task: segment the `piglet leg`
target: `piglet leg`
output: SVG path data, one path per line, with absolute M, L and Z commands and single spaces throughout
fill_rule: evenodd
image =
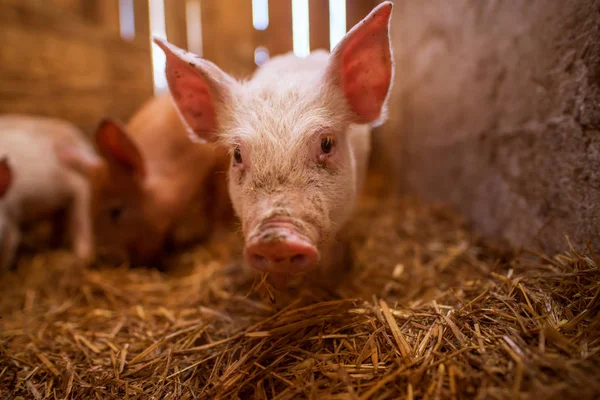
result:
M 68 216 L 69 221 L 69 232 L 72 248 L 75 256 L 85 264 L 90 263 L 94 256 L 94 252 L 93 235 L 91 219 L 91 195 L 89 185 L 83 177 L 74 174 L 70 177 L 73 193 L 73 197 Z
M 13 223 L 9 223 L 6 227 L 5 234 L 3 239 L 3 243 L 0 243 L 0 272 L 6 271 L 11 267 L 15 260 L 16 252 L 20 243 L 21 238 L 21 234 L 17 225 Z

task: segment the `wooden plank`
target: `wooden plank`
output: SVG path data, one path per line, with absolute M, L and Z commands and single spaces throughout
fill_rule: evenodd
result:
M 148 0 L 133 0 L 134 8 L 134 21 L 136 38 L 142 39 L 149 40 L 150 34 L 149 8 L 149 4 Z
M 252 24 L 252 3 L 248 0 L 232 0 L 225 2 L 221 0 L 201 0 L 201 6 L 203 49 L 203 57 L 215 63 L 225 71 L 237 77 L 246 76 L 253 72 L 255 68 L 254 59 L 254 53 L 257 43 L 257 33 Z
M 170 42 L 182 48 L 186 49 L 188 48 L 187 39 L 186 5 L 186 0 L 169 0 L 165 2 L 165 22 L 167 38 Z
M 51 0 L 50 3 L 54 6 L 62 9 L 72 13 L 76 15 L 83 16 L 84 14 L 84 0 Z
M 266 46 L 270 53 L 271 57 L 280 54 L 286 53 L 293 50 L 292 12 L 292 7 L 291 0 L 271 0 L 269 3 L 269 26 L 265 31 L 261 31 L 266 35 Z
M 318 49 L 322 49 L 329 50 L 330 45 L 329 38 L 330 29 L 329 24 L 329 2 L 322 0 L 310 0 L 309 5 L 309 17 L 310 25 L 309 29 L 310 35 L 310 47 L 311 51 Z
M 59 9 L 27 0 L 0 0 L 0 35 L 3 41 L 0 51 L 0 113 L 29 113 L 63 118 L 76 124 L 87 132 L 93 131 L 101 117 L 109 116 L 126 121 L 138 106 L 153 94 L 149 42 L 144 41 L 123 42 L 118 35 L 90 26 L 73 15 L 67 15 Z

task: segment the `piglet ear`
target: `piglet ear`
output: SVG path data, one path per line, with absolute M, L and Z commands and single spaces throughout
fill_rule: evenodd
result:
M 146 171 L 143 157 L 135 144 L 130 138 L 123 127 L 116 122 L 109 119 L 104 119 L 100 124 L 96 132 L 95 139 L 96 145 L 100 154 L 110 162 L 115 162 L 122 167 L 141 178 L 145 177 Z
M 383 122 L 385 118 L 385 107 L 390 90 L 394 72 L 393 61 L 389 31 L 392 7 L 392 3 L 388 1 L 382 3 L 372 10 L 370 14 L 350 30 L 332 52 L 326 75 L 326 79 L 342 91 L 353 115 L 354 123 L 365 124 L 375 124 Z
M 13 178 L 12 169 L 11 169 L 7 159 L 3 158 L 4 159 L 0 159 L 0 198 L 3 197 L 10 187 L 12 183 Z
M 219 106 L 230 98 L 232 89 L 237 84 L 235 80 L 211 62 L 177 47 L 162 39 L 154 38 L 153 40 L 164 52 L 166 56 L 166 67 L 165 71 L 167 80 L 172 97 L 182 118 L 189 130 L 202 140 L 216 140 L 215 132 L 218 128 L 217 115 Z

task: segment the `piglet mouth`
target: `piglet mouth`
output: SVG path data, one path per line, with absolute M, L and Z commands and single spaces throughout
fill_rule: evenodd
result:
M 306 272 L 315 268 L 320 260 L 320 255 L 318 249 L 308 237 L 300 232 L 298 224 L 289 220 L 273 219 L 267 221 L 259 226 L 248 240 L 245 249 L 245 259 L 250 266 L 262 272 L 269 272 L 284 275 L 293 275 Z

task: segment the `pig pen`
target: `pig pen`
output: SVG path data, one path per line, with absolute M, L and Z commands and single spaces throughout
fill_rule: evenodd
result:
M 82 270 L 65 250 L 44 248 L 35 231 L 27 238 L 16 270 L 0 278 L 0 399 L 71 398 L 75 399 L 300 398 L 334 399 L 441 398 L 568 398 L 591 399 L 600 397 L 600 260 L 593 242 L 570 240 L 569 231 L 561 232 L 562 244 L 560 251 L 543 252 L 533 245 L 523 249 L 516 237 L 486 236 L 476 215 L 467 217 L 459 196 L 444 197 L 441 185 L 437 199 L 415 189 L 431 201 L 425 204 L 419 196 L 401 195 L 391 186 L 387 163 L 394 156 L 387 151 L 385 159 L 378 156 L 349 232 L 353 267 L 336 288 L 310 283 L 285 293 L 275 293 L 259 278 L 243 272 L 240 257 L 242 240 L 236 231 L 172 256 L 165 271 L 101 265 Z M 57 91 L 67 94 L 61 102 L 37 102 L 35 111 L 66 118 L 91 130 L 97 109 L 124 119 L 149 94 L 149 47 L 145 41 L 122 43 L 32 1 L 0 0 L 0 29 L 26 29 L 24 15 L 36 15 L 28 29 L 63 30 L 92 42 L 87 57 L 100 67 L 90 71 L 86 63 L 74 65 L 74 78 L 53 81 L 52 91 L 31 83 L 30 87 L 0 85 L 0 93 L 13 102 L 0 101 L 1 110 L 30 111 L 31 98 L 50 99 Z M 393 98 L 390 122 L 376 138 L 375 149 L 384 149 L 389 131 L 400 131 L 398 116 L 407 117 L 407 113 L 393 110 L 415 98 L 398 89 Z M 243 28 L 218 2 L 204 1 L 215 22 L 229 20 L 236 28 L 218 28 L 237 36 Z M 122 89 L 116 93 L 101 87 L 82 92 L 84 71 L 103 85 Z M 248 55 L 243 46 L 230 53 L 230 70 L 249 68 L 238 60 Z M 52 38 L 62 54 L 79 51 L 69 43 Z M 111 10 L 82 10 L 91 18 L 105 18 Z M 57 76 L 63 65 L 47 63 L 43 53 L 38 59 Z M 406 130 L 420 132 L 418 121 L 410 120 Z M 274 47 L 290 38 L 279 34 L 270 45 Z M 64 7 L 85 4 L 74 1 L 56 1 Z M 593 220 L 577 219 L 578 226 L 592 226 Z M 215 53 L 212 58 L 226 64 L 225 55 Z M 34 77 L 40 72 L 32 66 L 24 71 Z M 397 1 L 396 13 L 409 3 Z M 217 51 L 216 46 L 206 44 L 205 52 Z M 421 182 L 414 167 L 411 181 Z M 29 46 L 49 46 L 31 39 Z M 411 141 L 396 144 L 410 150 Z M 18 27 L 9 17 L 20 16 Z M 419 160 L 418 149 L 408 154 Z

